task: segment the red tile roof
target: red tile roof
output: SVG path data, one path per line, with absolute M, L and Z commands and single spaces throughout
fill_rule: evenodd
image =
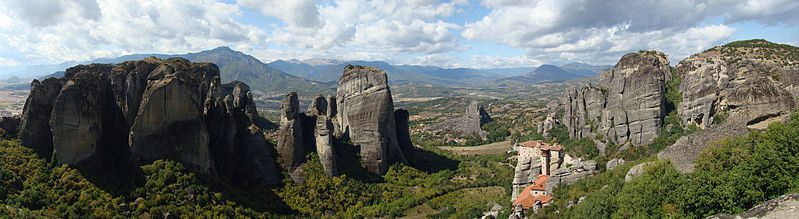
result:
M 552 197 L 547 195 L 533 195 L 532 190 L 538 190 L 534 188 L 536 184 L 528 186 L 524 189 L 513 203 L 514 206 L 519 205 L 526 209 L 533 207 L 537 200 L 544 204 L 549 203 L 552 199 Z M 538 181 L 543 177 L 539 177 L 536 181 Z M 548 179 L 548 175 L 546 178 Z
M 534 148 L 538 148 L 542 150 L 547 150 L 558 151 L 562 150 L 562 146 L 555 144 L 556 145 L 551 145 L 543 141 L 538 140 L 532 141 L 534 140 L 530 140 L 520 143 L 521 148 L 522 147 Z

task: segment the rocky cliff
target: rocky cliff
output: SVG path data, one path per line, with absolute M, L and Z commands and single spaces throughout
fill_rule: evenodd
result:
M 305 155 L 314 150 L 317 154 L 328 176 L 338 175 L 336 151 L 335 145 L 345 145 L 350 144 L 358 149 L 362 162 L 367 170 L 376 174 L 384 174 L 390 164 L 397 162 L 407 162 L 406 157 L 413 156 L 414 148 L 411 142 L 408 127 L 408 112 L 404 110 L 394 110 L 393 103 L 385 72 L 377 68 L 358 66 L 347 66 L 340 81 L 336 97 L 330 96 L 326 98 L 320 95 L 314 98 L 306 114 L 297 112 L 298 103 L 295 93 L 291 93 L 284 100 L 281 126 L 278 132 L 278 146 L 284 165 L 290 162 L 295 170 L 290 174 L 296 183 L 305 179 L 301 167 L 305 162 Z M 309 151 L 298 152 L 302 148 L 310 148 Z
M 66 70 L 63 78 L 53 78 L 32 82 L 32 89 L 24 107 L 20 132 L 23 145 L 33 148 L 45 158 L 53 157 L 57 162 L 73 165 L 80 165 L 86 162 L 99 162 L 110 165 L 123 165 L 128 162 L 147 163 L 159 159 L 173 159 L 182 162 L 190 169 L 208 176 L 217 177 L 237 183 L 279 183 L 279 172 L 274 163 L 272 148 L 254 122 L 258 116 L 248 85 L 238 82 L 222 85 L 219 79 L 219 69 L 212 63 L 192 63 L 180 58 L 166 59 L 148 58 L 144 60 L 126 62 L 114 65 L 104 64 L 80 65 Z
M 797 48 L 757 40 L 735 42 L 724 46 L 715 47 L 707 51 L 696 54 L 684 60 L 677 66 L 677 70 L 682 79 L 680 90 L 682 94 L 682 100 L 678 108 L 679 115 L 684 125 L 694 125 L 703 130 L 691 135 L 683 137 L 658 155 L 660 159 L 671 160 L 677 169 L 684 172 L 692 172 L 693 162 L 701 151 L 708 146 L 708 142 L 716 141 L 724 138 L 746 134 L 750 130 L 763 130 L 772 122 L 785 120 L 796 109 L 795 92 L 798 83 L 797 62 L 781 60 L 781 56 L 764 56 L 776 49 L 782 52 L 786 49 L 797 51 Z M 744 47 L 736 45 L 746 43 Z
M 477 135 L 484 139 L 488 133 L 482 130 L 481 126 L 492 121 L 490 116 L 479 102 L 473 101 L 467 107 L 463 116 L 456 118 L 452 118 L 434 126 L 432 129 L 449 131 L 464 135 Z
M 346 134 L 353 145 L 360 148 L 360 156 L 367 170 L 379 174 L 384 174 L 390 164 L 396 162 L 407 162 L 398 142 L 394 113 L 393 101 L 389 87 L 386 73 L 380 69 L 369 67 L 348 65 L 344 70 L 342 77 L 339 81 L 336 98 L 337 104 L 337 120 L 342 133 Z
M 601 135 L 604 139 L 619 144 L 629 144 L 638 146 L 651 143 L 659 133 L 665 114 L 665 83 L 670 77 L 669 61 L 663 53 L 652 51 L 643 51 L 624 55 L 613 68 L 600 74 L 599 88 L 591 85 L 581 88 L 569 88 L 564 95 L 563 103 L 565 110 L 563 120 L 572 138 L 593 138 L 597 135 Z

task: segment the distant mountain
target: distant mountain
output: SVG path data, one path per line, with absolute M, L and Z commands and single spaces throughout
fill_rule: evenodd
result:
M 405 65 L 393 65 L 383 61 L 372 61 L 354 60 L 350 61 L 322 60 L 317 59 L 304 61 L 292 60 L 278 60 L 267 64 L 271 67 L 288 73 L 296 76 L 318 81 L 336 81 L 340 78 L 342 71 L 346 65 L 360 65 L 376 67 L 385 70 L 391 81 L 401 82 L 405 81 L 412 82 L 424 82 L 440 84 L 461 84 L 491 80 L 500 77 L 496 74 L 484 70 L 467 68 L 443 68 L 431 66 Z
M 568 63 L 560 66 L 561 69 L 574 73 L 586 76 L 595 76 L 599 74 L 600 72 L 611 68 L 613 66 L 609 65 L 592 65 L 584 63 L 576 62 L 571 62 L 573 63 Z
M 496 80 L 497 83 L 504 84 L 516 84 L 523 83 L 525 84 L 547 82 L 554 82 L 571 80 L 588 77 L 595 77 L 603 70 L 607 69 L 611 66 L 596 66 L 582 63 L 578 63 L 570 63 L 559 67 L 554 65 L 542 65 L 534 70 L 523 75 L 508 77 Z
M 314 81 L 288 74 L 282 71 L 272 68 L 252 56 L 233 50 L 228 47 L 219 47 L 214 49 L 193 53 L 176 55 L 164 54 L 135 54 L 122 56 L 114 58 L 105 58 L 93 60 L 88 62 L 76 63 L 72 65 L 91 63 L 117 63 L 134 60 L 139 60 L 148 57 L 168 58 L 177 57 L 185 58 L 193 62 L 210 62 L 215 64 L 220 68 L 221 78 L 224 82 L 236 80 L 246 82 L 252 89 L 274 94 L 279 94 L 293 90 L 305 95 L 310 95 L 318 93 L 329 92 L 335 87 L 335 83 L 325 83 Z M 63 76 L 63 68 L 62 71 L 57 72 L 41 77 L 42 78 Z

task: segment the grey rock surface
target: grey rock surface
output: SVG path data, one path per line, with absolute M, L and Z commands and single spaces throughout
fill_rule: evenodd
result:
M 343 75 L 338 84 L 336 100 L 337 110 L 336 116 L 342 133 L 348 136 L 353 145 L 360 148 L 360 155 L 364 165 L 368 171 L 381 175 L 385 173 L 389 164 L 396 162 L 407 162 L 398 144 L 395 123 L 393 101 L 389 87 L 386 73 L 380 69 L 369 67 L 348 65 L 345 69 Z
M 317 117 L 315 130 L 316 150 L 320 161 L 324 169 L 325 173 L 329 176 L 337 176 L 338 174 L 335 151 L 333 147 L 333 128 L 331 120 L 322 114 L 321 116 Z
M 488 133 L 482 130 L 481 126 L 492 121 L 490 116 L 479 102 L 473 100 L 467 107 L 462 117 L 448 119 L 441 123 L 433 126 L 432 129 L 441 130 L 445 130 L 457 133 L 461 135 L 479 135 L 482 139 L 486 137 Z
M 754 207 L 738 215 L 720 214 L 708 217 L 710 219 L 741 219 L 745 218 L 758 219 L 772 219 L 795 218 L 799 217 L 799 194 L 793 193 L 795 194 L 788 194 L 772 199 Z
M 281 107 L 280 127 L 277 136 L 277 150 L 280 155 L 281 162 L 285 168 L 290 172 L 298 168 L 301 164 L 305 162 L 305 152 L 304 150 L 305 144 L 304 140 L 302 122 L 300 118 L 299 103 L 298 97 L 296 92 L 291 92 L 284 97 Z
M 627 182 L 631 181 L 635 178 L 645 173 L 645 170 L 647 166 L 652 165 L 655 163 L 653 162 L 644 162 L 630 168 L 625 176 L 625 182 Z
M 20 128 L 21 118 L 18 116 L 12 116 L 10 117 L 0 117 L 0 127 L 4 132 L 3 134 L 6 136 L 17 136 L 19 128 Z
M 103 129 L 103 120 L 106 88 L 101 75 L 85 71 L 76 74 L 65 83 L 60 93 L 55 100 L 50 122 L 52 129 L 54 147 L 53 152 L 58 163 L 74 165 L 96 154 L 98 148 L 104 146 L 101 141 Z
M 49 123 L 53 107 L 53 103 L 60 92 L 63 85 L 66 80 L 53 78 L 49 78 L 42 81 L 34 80 L 31 84 L 31 90 L 23 109 L 19 134 L 21 145 L 31 148 L 42 158 L 49 159 L 52 157 L 53 145 L 53 138 Z

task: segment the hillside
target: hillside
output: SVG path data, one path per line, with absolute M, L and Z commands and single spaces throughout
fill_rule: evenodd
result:
M 699 60 L 717 57 L 721 58 L 729 63 L 734 63 L 741 60 L 755 60 L 766 61 L 772 64 L 786 66 L 795 66 L 799 65 L 799 48 L 789 45 L 770 42 L 762 39 L 755 39 L 751 40 L 735 41 L 721 46 L 717 46 L 695 55 L 686 60 Z

